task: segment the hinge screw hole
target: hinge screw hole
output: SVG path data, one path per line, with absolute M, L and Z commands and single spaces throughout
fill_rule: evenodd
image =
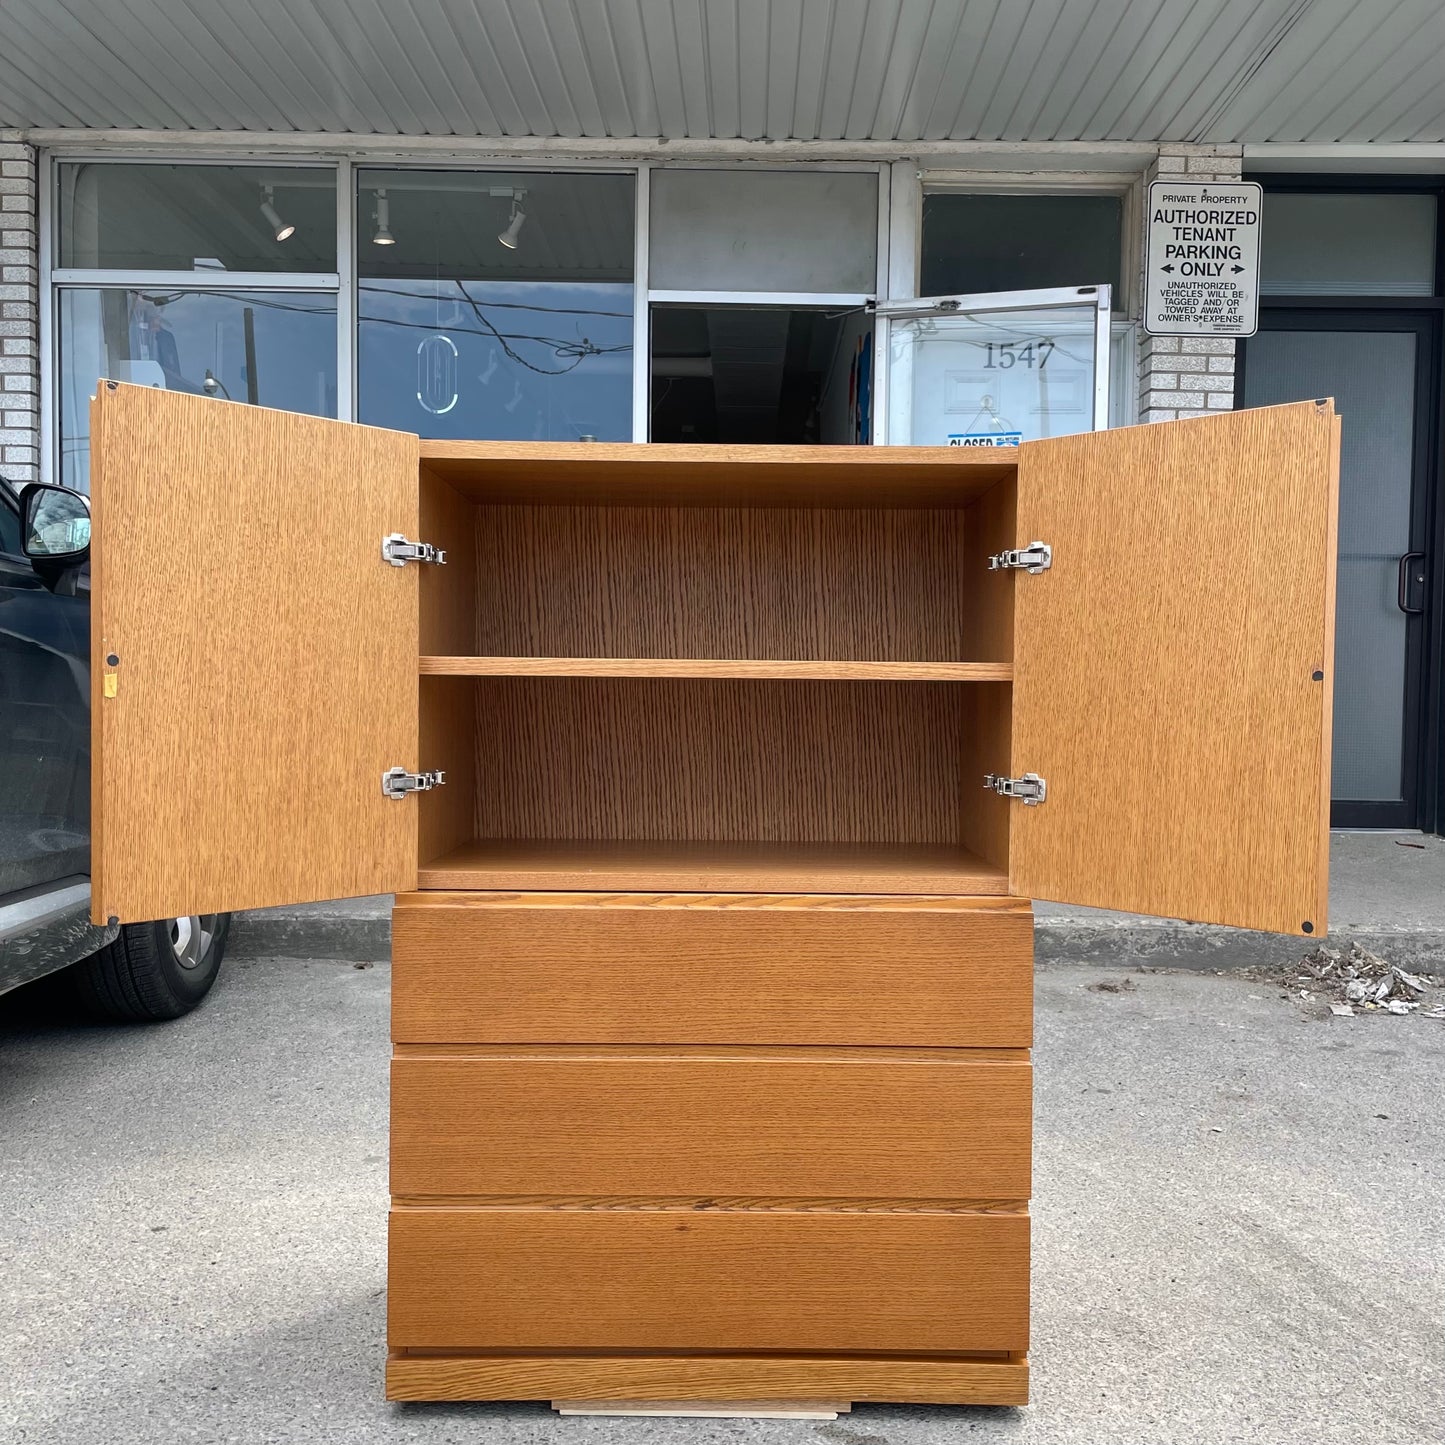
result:
M 1304 920 L 1301 925 L 1302 931 L 1306 934 L 1312 934 L 1314 930 L 1314 926 L 1311 920 Z
M 112 667 L 118 666 L 119 658 L 117 654 L 111 653 L 106 656 L 106 665 Z
M 1316 669 L 1311 673 L 1311 680 L 1316 682 L 1323 681 L 1324 677 L 1324 671 Z

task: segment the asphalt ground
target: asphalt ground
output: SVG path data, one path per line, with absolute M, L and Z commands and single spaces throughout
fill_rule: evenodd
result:
M 1418 1016 L 1333 1018 L 1247 976 L 1044 965 L 1038 976 L 1032 1405 L 1022 1410 L 861 1405 L 835 1422 L 559 1419 L 543 1404 L 394 1406 L 380 1399 L 384 1340 L 388 967 L 242 957 L 229 962 L 211 999 L 192 1017 L 152 1029 L 83 1027 L 21 992 L 0 1007 L 0 1439 L 37 1445 L 221 1442 L 365 1442 L 800 1441 L 826 1445 L 912 1445 L 927 1442 L 1083 1442 L 1087 1445 L 1439 1444 L 1445 1422 L 1445 1024 Z

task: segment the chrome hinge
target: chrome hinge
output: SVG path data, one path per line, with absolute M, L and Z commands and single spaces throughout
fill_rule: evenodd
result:
M 1004 797 L 1020 799 L 1027 806 L 1035 806 L 1046 800 L 1046 780 L 1031 771 L 1017 778 L 991 774 L 985 776 L 985 787 Z
M 444 785 L 445 775 L 443 771 L 412 773 L 397 766 L 383 773 L 381 783 L 383 794 L 390 799 L 403 799 L 410 793 L 428 791 Z
M 1020 569 L 1036 574 L 1051 567 L 1052 552 L 1051 545 L 1035 540 L 1025 548 L 1008 550 L 989 556 L 989 570 Z
M 394 566 L 400 567 L 409 562 L 444 564 L 446 560 L 446 553 L 429 543 L 409 541 L 402 533 L 392 533 L 383 538 L 381 548 L 383 558 Z

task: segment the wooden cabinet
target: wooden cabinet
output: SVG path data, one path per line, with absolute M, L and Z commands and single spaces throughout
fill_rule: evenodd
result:
M 95 917 L 127 920 L 395 891 L 389 1395 L 403 1399 L 780 1397 L 1017 1403 L 1026 1398 L 1032 897 L 1304 934 L 1324 932 L 1338 427 L 1330 403 L 1309 403 L 1028 444 L 1015 451 L 437 443 L 350 425 L 107 383 L 94 404 Z M 382 539 L 398 535 L 445 551 L 445 563 L 388 561 Z M 445 781 L 393 798 L 381 786 L 390 769 Z M 226 829 L 187 827 L 222 797 Z M 204 682 L 174 707 L 175 675 Z

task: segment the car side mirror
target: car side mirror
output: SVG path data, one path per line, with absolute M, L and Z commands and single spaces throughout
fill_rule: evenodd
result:
M 28 487 L 23 496 L 23 552 L 32 562 L 74 566 L 84 561 L 90 546 L 91 524 L 89 501 L 83 494 L 66 487 L 45 484 Z

